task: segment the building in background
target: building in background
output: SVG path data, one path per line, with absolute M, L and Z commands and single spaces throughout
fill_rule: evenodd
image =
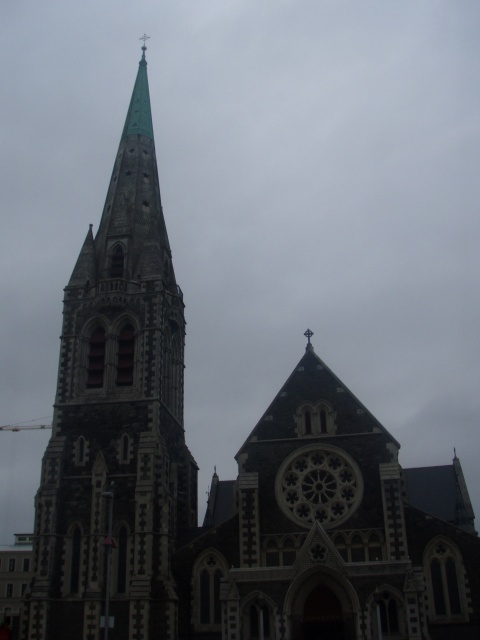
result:
M 398 461 L 399 444 L 315 353 L 308 330 L 306 352 L 237 454 L 238 475 L 224 482 L 214 473 L 204 526 L 197 527 L 197 466 L 186 444 L 183 420 L 183 384 L 185 328 L 183 296 L 175 278 L 160 197 L 144 48 L 98 231 L 89 230 L 65 291 L 62 337 L 52 436 L 42 461 L 41 483 L 36 498 L 34 546 L 30 556 L 33 574 L 25 590 L 20 633 L 25 640 L 99 640 L 107 636 L 119 640 L 189 639 L 206 640 L 308 640 L 320 637 L 331 640 L 479 638 L 480 634 L 480 543 L 474 531 L 473 513 L 458 457 L 451 466 L 403 470 Z
M 20 622 L 23 610 L 23 598 L 32 577 L 32 552 L 33 534 L 14 534 L 14 545 L 0 545 L 0 624 L 4 624 L 4 635 L 8 638 L 7 629 L 12 639 L 18 638 L 20 631 Z M 0 632 L 0 639 L 3 637 Z

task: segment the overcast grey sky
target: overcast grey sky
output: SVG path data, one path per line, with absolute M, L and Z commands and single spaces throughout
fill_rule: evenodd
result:
M 312 0 L 85 0 L 81 2 L 21 0 L 2 4 L 0 28 L 2 107 L 0 111 L 0 199 L 1 357 L 0 424 L 50 419 L 55 390 L 63 293 L 89 225 L 98 225 L 141 53 L 139 36 L 149 34 L 147 60 L 162 197 L 178 283 L 183 288 L 187 318 L 185 423 L 187 442 L 200 467 L 199 504 L 202 516 L 214 464 L 222 480 L 236 477 L 234 455 L 304 353 L 306 327 L 313 329 L 315 351 L 400 442 L 403 467 L 450 464 L 456 446 L 480 523 L 479 417 L 480 413 L 479 279 L 480 131 L 480 4 L 475 0 L 402 1 Z M 0 543 L 12 542 L 14 532 L 33 530 L 33 502 L 48 432 L 0 433 Z

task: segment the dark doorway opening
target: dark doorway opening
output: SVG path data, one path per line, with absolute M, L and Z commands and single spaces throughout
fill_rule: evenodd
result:
M 346 640 L 345 626 L 342 609 L 340 602 L 334 593 L 328 588 L 323 585 L 319 585 L 310 593 L 305 602 L 304 608 L 303 627 L 303 640 Z

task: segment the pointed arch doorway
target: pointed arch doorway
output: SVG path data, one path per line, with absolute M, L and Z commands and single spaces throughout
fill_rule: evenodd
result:
M 303 640 L 347 640 L 346 627 L 343 615 L 341 603 L 337 596 L 327 586 L 320 584 L 315 587 L 306 598 L 303 610 Z

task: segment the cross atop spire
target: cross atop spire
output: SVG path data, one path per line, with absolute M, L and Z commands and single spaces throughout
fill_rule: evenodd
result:
M 312 350 L 313 352 L 313 346 L 311 343 L 311 338 L 314 334 L 314 332 L 309 329 L 308 329 L 304 332 L 304 336 L 307 337 L 307 344 L 306 349 L 307 351 Z
M 145 34 L 143 36 L 138 39 L 143 41 L 143 45 L 141 48 L 144 53 L 145 53 L 146 49 L 147 49 L 146 45 L 146 41 L 151 38 Z

